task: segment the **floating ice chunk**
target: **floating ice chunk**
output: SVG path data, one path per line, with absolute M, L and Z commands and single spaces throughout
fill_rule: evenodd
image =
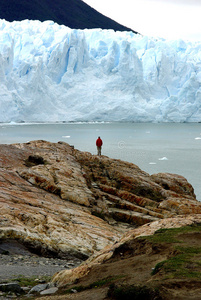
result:
M 201 137 L 196 137 L 195 140 L 200 140 L 201 138 Z
M 164 157 L 157 159 L 163 161 L 164 160 L 168 160 L 168 158 L 167 157 Z
M 70 136 L 62 136 L 62 138 L 70 138 Z
M 148 163 L 151 165 L 155 165 L 157 163 L 153 162 Z

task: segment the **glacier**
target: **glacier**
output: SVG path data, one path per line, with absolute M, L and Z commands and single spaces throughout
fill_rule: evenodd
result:
M 201 122 L 201 42 L 194 42 L 179 40 L 172 40 L 158 39 L 139 35 L 132 32 L 115 32 L 111 30 L 92 29 L 76 30 L 48 21 L 42 22 L 29 20 L 9 22 L 0 19 L 0 122 L 56 122 L 89 121 L 166 122 Z

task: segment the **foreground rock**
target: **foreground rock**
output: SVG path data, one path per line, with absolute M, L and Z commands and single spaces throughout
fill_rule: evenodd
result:
M 14 239 L 25 245 L 31 250 L 38 254 L 51 256 L 66 257 L 76 257 L 85 259 L 95 251 L 113 242 L 119 237 L 119 233 L 106 222 L 92 215 L 88 207 L 79 205 L 67 200 L 61 199 L 60 195 L 56 194 L 54 189 L 56 177 L 53 179 L 54 174 L 51 175 L 49 169 L 53 168 L 53 172 L 65 173 L 61 180 L 61 184 L 65 185 L 65 176 L 67 182 L 69 177 L 70 167 L 75 174 L 75 182 L 77 177 L 78 191 L 79 189 L 81 194 L 82 183 L 76 171 L 81 169 L 79 165 L 70 153 L 72 153 L 71 147 L 67 145 L 55 145 L 43 142 L 37 142 L 32 144 L 11 146 L 5 145 L 0 145 L 0 163 L 1 167 L 0 172 L 0 207 L 1 211 L 0 222 L 0 237 L 2 241 L 6 239 Z M 31 154 L 38 154 L 43 155 L 47 161 L 47 165 L 40 165 L 29 167 L 25 167 L 25 161 Z M 25 173 L 33 174 L 33 179 L 25 180 Z M 69 165 L 68 160 L 73 160 L 73 165 Z M 76 186 L 74 188 L 76 192 Z
M 196 200 L 192 186 L 182 176 L 170 174 L 159 174 L 151 176 L 139 169 L 136 165 L 102 156 L 98 157 L 85 152 L 81 152 L 63 142 L 53 143 L 42 141 L 34 141 L 29 143 L 10 145 L 0 145 L 0 207 L 1 211 L 0 222 L 0 240 L 13 239 L 24 245 L 30 250 L 41 255 L 85 259 L 94 253 L 117 241 L 126 230 L 154 221 L 179 215 L 196 214 L 201 213 L 201 203 Z
M 24 293 L 23 289 L 16 283 L 8 283 L 6 284 L 0 284 L 0 291 L 5 292 L 12 292 L 19 295 Z

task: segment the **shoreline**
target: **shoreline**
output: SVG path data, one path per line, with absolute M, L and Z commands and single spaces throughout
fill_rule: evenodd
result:
M 73 257 L 65 258 L 42 256 L 30 252 L 28 248 L 14 240 L 6 240 L 0 243 L 0 283 L 9 282 L 19 277 L 24 277 L 29 278 L 45 276 L 49 277 L 53 276 L 57 272 L 63 270 L 70 269 L 76 267 L 82 263 L 82 260 Z
M 34 255 L 27 256 L 21 255 L 10 255 L 0 254 L 0 283 L 5 283 L 10 282 L 17 279 L 21 277 L 30 278 L 38 277 L 39 280 L 42 277 L 52 277 L 56 273 L 62 270 L 67 270 L 78 266 L 82 262 L 75 258 L 69 260 L 65 259 L 41 257 Z

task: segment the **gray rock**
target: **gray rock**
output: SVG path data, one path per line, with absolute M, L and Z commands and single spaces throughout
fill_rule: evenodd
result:
M 47 288 L 48 289 L 56 286 L 55 283 L 51 282 L 49 282 Z
M 14 283 L 7 283 L 3 284 L 0 284 L 0 291 L 5 292 L 9 292 L 13 293 L 22 294 L 24 293 L 23 289 L 18 285 L 20 284 Z
M 57 292 L 58 290 L 58 288 L 57 287 L 54 287 L 50 288 L 41 292 L 40 294 L 43 295 L 53 294 Z
M 35 286 L 31 289 L 29 293 L 39 293 L 44 290 L 48 287 L 48 284 L 46 283 L 44 284 L 39 284 Z
M 24 292 L 27 292 L 31 289 L 28 287 L 22 287 L 22 288 Z

